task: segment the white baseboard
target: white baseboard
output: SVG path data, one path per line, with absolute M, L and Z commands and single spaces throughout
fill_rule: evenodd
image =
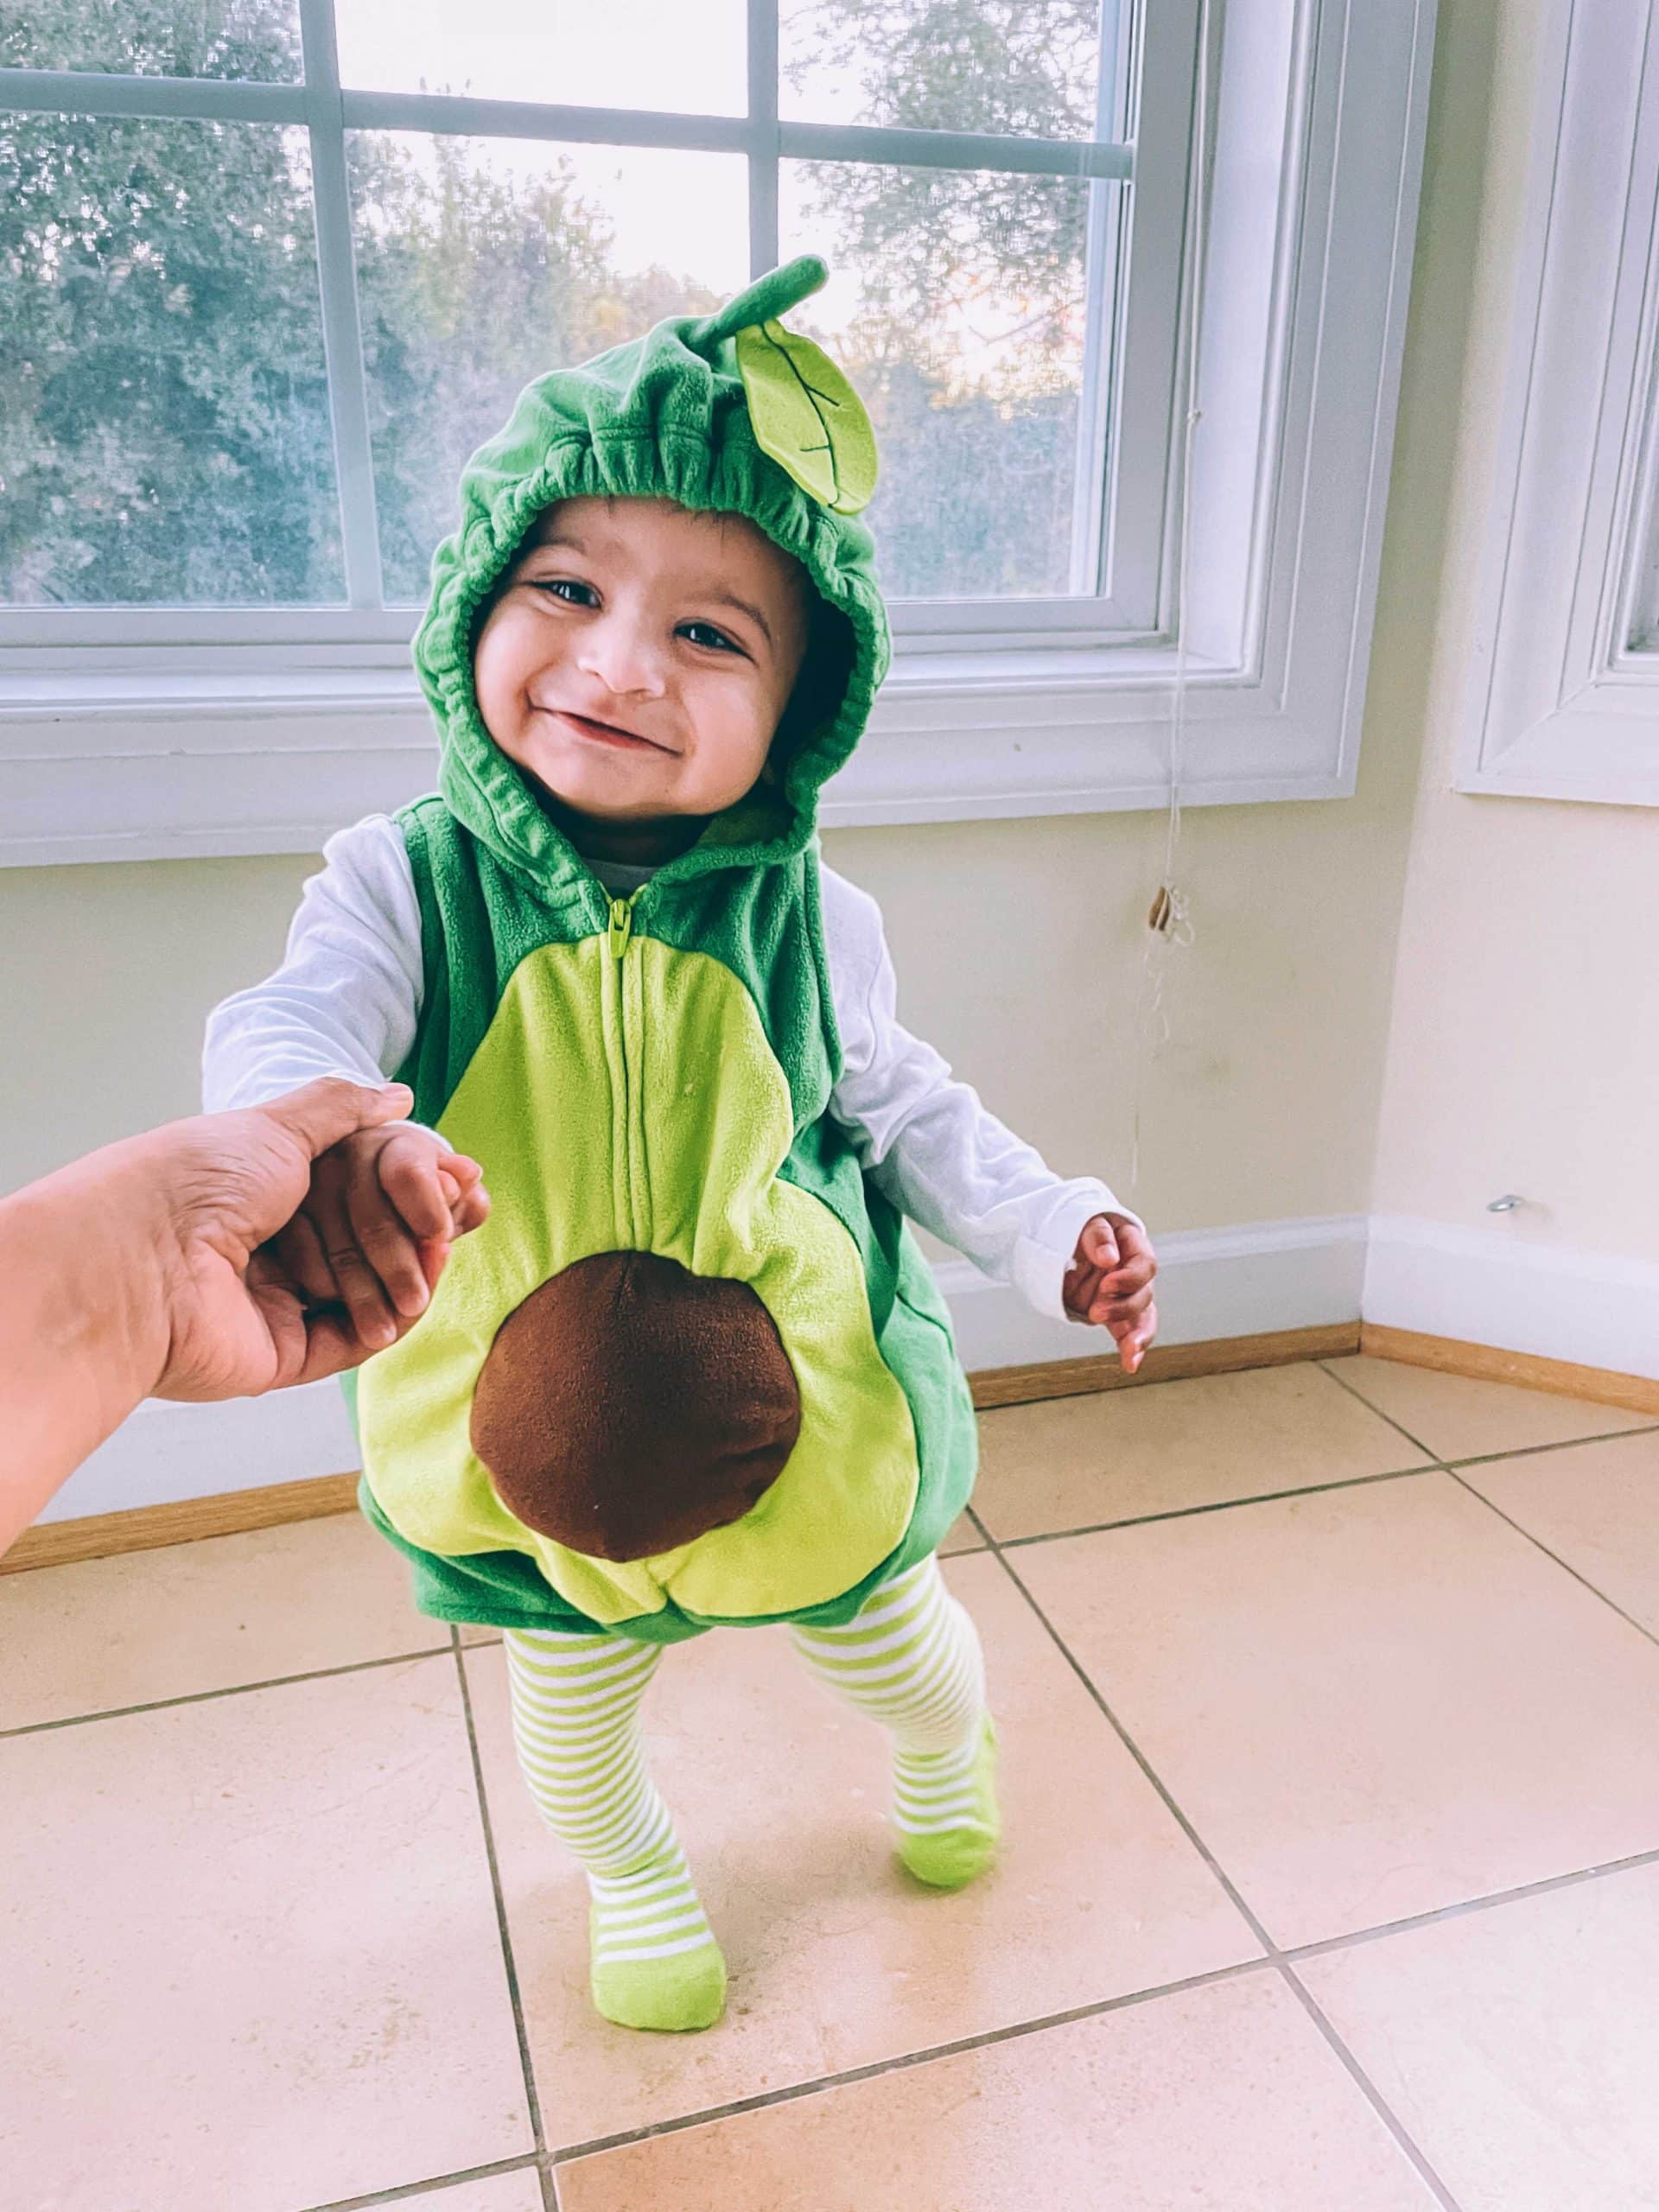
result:
M 1160 1344 L 1170 1345 L 1358 1320 L 1366 1243 L 1365 1217 L 1351 1216 L 1254 1224 L 1224 1230 L 1175 1232 L 1158 1237 Z M 969 1371 L 1111 1352 L 1111 1339 L 1103 1332 L 1039 1316 L 1015 1291 L 990 1281 L 966 1261 L 955 1259 L 935 1268 L 950 1305 L 959 1350 Z
M 257 1401 L 200 1406 L 148 1402 L 83 1466 L 47 1507 L 42 1521 L 61 1520 L 341 1472 L 356 1465 L 356 1448 L 337 1385 L 328 1382 Z M 1159 1240 L 1160 1343 L 1177 1344 L 1357 1320 L 1366 1247 L 1366 1220 L 1357 1216 L 1252 1224 L 1220 1231 L 1176 1233 Z M 1104 1333 L 1039 1316 L 1014 1291 L 989 1281 L 965 1261 L 951 1261 L 937 1270 L 952 1313 L 963 1358 L 969 1370 L 1017 1365 L 1110 1350 Z
M 1538 1243 L 1519 1221 L 1489 1229 L 1465 1227 L 1408 1217 L 1378 1215 L 1371 1219 L 1363 1287 L 1363 1316 L 1366 1322 L 1659 1380 L 1659 1263 Z
M 339 1473 L 358 1465 L 357 1446 L 338 1382 L 324 1382 L 257 1399 L 204 1405 L 148 1401 L 91 1457 L 57 1493 L 39 1517 L 43 1523 Z

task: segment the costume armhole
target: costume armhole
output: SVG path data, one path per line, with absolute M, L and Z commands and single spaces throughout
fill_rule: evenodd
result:
M 447 1002 L 448 983 L 444 930 L 435 884 L 425 815 L 429 808 L 443 809 L 443 800 L 429 796 L 400 809 L 393 818 L 404 839 L 420 912 L 423 975 L 423 1020 L 414 1045 L 394 1079 L 409 1084 L 417 1093 L 416 1115 L 423 1111 L 420 1098 L 421 1037 L 435 1009 Z
M 834 1002 L 823 905 L 820 847 L 816 836 L 802 856 L 805 913 L 819 996 L 823 1036 L 830 1067 L 831 1089 L 840 1081 L 845 1060 Z

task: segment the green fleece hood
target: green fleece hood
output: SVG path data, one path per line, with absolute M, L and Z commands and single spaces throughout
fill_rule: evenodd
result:
M 888 664 L 889 638 L 869 531 L 855 518 L 874 481 L 874 438 L 857 396 L 824 354 L 777 319 L 825 283 L 825 264 L 804 256 L 760 278 L 713 316 L 674 318 L 580 366 L 548 372 L 524 389 L 505 428 L 472 455 L 461 477 L 461 526 L 435 550 L 429 604 L 414 642 L 415 665 L 440 727 L 442 794 L 454 816 L 513 872 L 540 883 L 567 879 L 578 862 L 518 768 L 495 746 L 480 716 L 472 672 L 477 619 L 537 513 L 554 501 L 586 495 L 671 499 L 689 508 L 742 514 L 802 564 L 823 603 L 844 618 L 851 639 L 850 671 L 838 701 L 793 745 L 777 787 L 758 789 L 709 824 L 696 845 L 663 871 L 678 879 L 718 867 L 768 862 L 805 849 L 814 832 L 819 789 L 853 753 Z

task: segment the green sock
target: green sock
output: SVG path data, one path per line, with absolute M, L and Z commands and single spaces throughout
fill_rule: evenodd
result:
M 590 1892 L 591 1988 L 597 2011 L 619 2025 L 684 2031 L 710 2026 L 723 2012 L 727 1974 L 666 1811 L 647 1773 L 639 1733 L 639 1704 L 661 1657 L 661 1649 L 613 1636 L 506 1630 L 505 1635 L 515 1738 L 526 1783 L 548 1824 L 587 1869 Z
M 962 1749 L 942 1754 L 897 1753 L 894 1770 L 894 1812 L 899 1859 L 914 1878 L 931 1887 L 951 1891 L 963 1886 L 987 1869 L 995 1856 L 1001 1822 L 995 1793 L 996 1734 L 989 1714 L 986 1713 Z
M 619 2024 L 638 2029 L 685 2031 L 712 2026 L 724 2012 L 726 1964 L 702 1910 L 682 1853 L 676 1844 L 623 1877 L 590 1877 L 591 1986 L 594 2003 L 602 2016 Z

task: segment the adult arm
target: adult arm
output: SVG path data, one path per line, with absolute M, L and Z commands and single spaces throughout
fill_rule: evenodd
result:
M 267 1246 L 307 1195 L 315 1159 L 346 1136 L 405 1116 L 410 1095 L 399 1085 L 370 1090 L 325 1080 L 261 1108 L 189 1119 L 98 1152 L 0 1202 L 0 1552 L 26 1526 L 77 1465 L 148 1395 L 205 1400 L 252 1395 L 340 1372 L 370 1355 L 341 1311 L 311 1311 Z M 425 1248 L 429 1280 L 435 1282 L 448 1247 Z

